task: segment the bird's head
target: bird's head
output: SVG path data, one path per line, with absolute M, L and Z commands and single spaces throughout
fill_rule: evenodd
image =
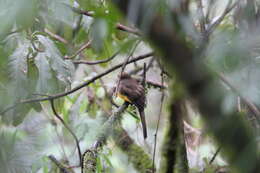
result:
M 122 72 L 121 76 L 119 73 L 119 77 L 122 81 L 122 79 L 128 79 L 132 77 L 127 73 L 126 72 Z

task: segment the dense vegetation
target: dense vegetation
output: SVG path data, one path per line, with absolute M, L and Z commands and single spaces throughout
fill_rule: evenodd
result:
M 0 173 L 16 173 L 131 172 L 171 172 L 180 173 L 193 172 L 218 173 L 222 172 L 255 173 L 260 172 L 259 158 L 260 112 L 259 62 L 260 52 L 260 2 L 256 0 L 195 0 L 159 0 L 114 0 L 110 1 L 100 0 L 0 0 L 0 155 Z M 145 111 L 149 137 L 144 141 L 139 115 L 137 109 L 116 96 L 119 83 L 118 77 L 123 71 L 128 72 L 145 87 L 147 102 Z

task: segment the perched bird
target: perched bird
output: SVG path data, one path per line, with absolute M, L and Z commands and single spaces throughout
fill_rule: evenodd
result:
M 143 135 L 145 140 L 147 137 L 147 131 L 145 118 L 144 109 L 146 105 L 146 101 L 145 90 L 143 86 L 135 79 L 131 77 L 128 73 L 123 72 L 119 77 L 120 82 L 119 83 L 116 95 L 121 98 L 125 101 L 136 106 L 139 112 L 143 130 Z

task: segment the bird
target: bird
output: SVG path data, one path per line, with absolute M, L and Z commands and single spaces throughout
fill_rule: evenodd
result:
M 119 76 L 119 83 L 116 95 L 125 101 L 137 107 L 140 117 L 142 125 L 144 139 L 148 138 L 147 137 L 147 130 L 145 116 L 144 110 L 146 105 L 146 97 L 145 90 L 142 84 L 140 83 L 135 79 L 131 77 L 128 73 L 124 72 L 122 72 Z

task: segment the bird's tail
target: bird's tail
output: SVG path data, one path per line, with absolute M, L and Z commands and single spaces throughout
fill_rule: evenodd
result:
M 143 131 L 143 135 L 145 140 L 147 137 L 147 130 L 145 117 L 144 110 L 140 110 L 139 108 L 139 112 L 141 120 Z

